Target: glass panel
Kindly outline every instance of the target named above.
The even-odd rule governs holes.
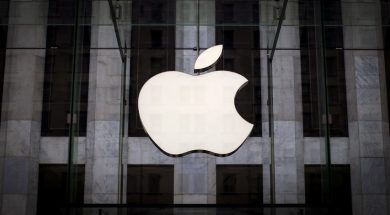
[[[129,136],[146,136],[138,114],[138,95],[142,87],[147,80],[153,76],[161,72],[175,70],[175,26],[171,24],[175,18],[175,1],[168,1],[164,0],[156,1],[146,1],[141,0],[137,1],[132,1],[132,17],[133,23],[137,25],[131,28],[131,35],[130,82],[130,108],[129,115],[130,119],[129,132]]]
[[[0,147],[0,214],[33,214],[52,213],[75,214],[123,214],[141,213],[145,214],[242,213],[277,214],[388,214],[390,171],[389,123],[390,99],[389,0],[354,1],[350,0],[133,0],[52,0],[20,1],[0,0],[0,88],[1,108]],[[170,155],[149,138],[140,119],[137,102],[141,87],[154,75],[168,71],[177,71],[199,78],[216,70],[225,70],[241,74],[249,81],[237,91],[233,105],[241,117],[255,126],[250,134],[236,150],[224,155],[209,153],[194,143],[195,152],[177,156]],[[199,55],[217,43],[225,46],[219,60],[207,71],[195,73],[194,64]],[[199,137],[206,126],[192,127],[183,123],[183,130],[189,130]],[[189,101],[199,95],[196,89],[193,96],[183,96],[183,100]]]
[[[88,85],[89,63],[90,57],[89,53],[90,45],[90,25],[86,25],[82,29],[72,25],[75,20],[74,11],[75,13],[75,5],[73,1],[50,1],[48,10],[49,12],[48,19],[46,49],[43,102],[41,136],[65,136],[69,135],[69,128],[71,114],[70,109],[72,87],[73,49],[75,42],[73,36],[76,32],[80,34],[82,42],[82,53],[80,53],[80,72],[81,72],[79,81],[80,89],[79,113],[75,117],[80,126],[76,135],[85,136],[86,134],[88,99]],[[85,16],[89,16],[90,20],[91,2],[86,0],[85,5]]]
[[[331,188],[331,204],[334,206],[335,210],[334,212],[338,214],[352,214],[351,182],[350,179],[350,170],[349,165],[332,165],[331,168],[332,179]],[[322,169],[321,165],[305,165],[305,188],[306,204],[310,207],[318,207],[325,204],[327,191],[324,191],[325,188],[323,183],[322,173]]]
[[[71,204],[85,203],[77,199],[80,192],[84,193],[84,186],[78,186],[79,166],[81,159],[79,152],[85,144],[85,140],[80,136],[87,136],[86,132],[89,89],[88,81],[89,79],[91,35],[91,27],[90,29],[92,1],[57,1],[49,2],[47,37],[47,48],[45,74],[44,90],[49,91],[49,99],[43,97],[43,103],[48,109],[48,115],[45,115],[47,110],[43,109],[42,116],[42,120],[46,120],[50,123],[42,122],[42,136],[67,136],[68,143],[67,152],[67,191],[66,202],[67,206]],[[66,125],[62,127],[51,129],[52,121],[57,125]],[[64,110],[66,110],[66,124],[63,119],[56,119],[65,115]],[[61,103],[69,108],[60,107]],[[70,44],[66,39],[72,38]],[[64,47],[64,52],[61,52],[61,47]],[[67,17],[66,14],[71,14],[71,17]],[[56,46],[60,52],[56,52]]]
[[[330,136],[348,136],[346,91],[345,86],[345,71],[343,45],[343,37],[342,28],[333,26],[341,24],[341,5],[339,1],[326,1],[325,8],[325,24],[330,26],[325,26],[325,36],[324,41],[326,45],[327,90],[329,99]],[[317,83],[319,78],[316,73],[316,36],[315,25],[313,25],[314,14],[313,7],[314,1],[303,1],[299,4],[300,8],[300,38],[301,58],[302,88],[304,137],[314,137],[319,136],[320,131],[319,122],[322,118],[318,118],[319,114],[318,101],[318,88]]]
[[[158,165],[153,166],[149,165],[128,165],[127,186],[127,204],[173,204],[173,196],[174,198],[173,189],[173,166],[163,165]]]
[[[385,0],[381,0],[381,4],[382,24],[382,31],[383,37],[382,35],[383,40],[384,56],[385,70],[386,76],[387,96],[387,101],[388,113],[390,113],[390,16],[388,12],[389,10],[390,12],[390,1]],[[388,119],[390,125],[390,118],[388,115]]]
[[[340,113],[343,113],[342,117],[346,116],[345,86],[343,56],[341,52],[337,52],[342,46],[342,33],[336,28],[328,27],[329,24],[335,25],[340,22],[340,4],[336,1],[312,1],[300,0],[297,6],[299,7],[298,22],[296,27],[299,32],[300,43],[299,47],[300,51],[300,63],[301,97],[302,113],[301,111],[303,129],[302,133],[305,150],[311,149],[310,155],[317,159],[305,159],[304,164],[307,162],[313,162],[320,165],[316,168],[317,174],[315,179],[320,187],[315,196],[321,200],[317,206],[329,209],[330,197],[330,180],[331,176],[330,159],[330,135],[337,136],[346,136],[347,132],[346,122],[346,118],[338,118]],[[310,207],[314,207],[310,199],[310,178],[305,175],[300,175],[305,182],[305,202]],[[333,104],[333,111],[330,105],[331,94],[333,96],[332,102],[337,104]],[[335,118],[334,126],[331,125],[331,119]],[[339,101],[333,100],[339,96]],[[328,12],[334,13],[332,17]],[[335,114],[331,115],[331,109]],[[312,150],[317,147],[320,150]],[[334,44],[327,44],[331,42]]]
[[[216,178],[217,184],[217,195],[216,204],[257,204],[259,205],[263,203],[262,196],[263,198],[262,186],[262,167],[259,165],[218,165],[216,169],[217,179]]]
[[[7,38],[8,26],[5,24],[9,22],[8,21],[9,1],[0,1],[0,52],[0,81],[1,85],[0,90],[0,105],[2,105],[3,89],[4,77],[4,73],[6,57]],[[1,118],[1,114],[0,112],[0,116]]]
[[[224,49],[222,58],[217,62],[216,69],[219,70],[233,71],[242,75],[249,80],[248,84],[238,92],[235,102],[236,107],[241,116],[249,122],[253,123],[255,127],[252,131],[251,136],[261,136],[262,128],[261,123],[261,96],[260,73],[260,38],[258,25],[260,20],[259,17],[259,1],[255,0],[235,1],[223,1],[218,0],[215,2],[216,24],[216,44],[224,44]],[[241,26],[243,25],[250,25],[248,26]]]
[[[38,189],[37,214],[44,215],[55,214],[59,214],[66,207],[67,197],[67,177],[68,173],[67,165],[55,164],[40,164],[39,166]],[[74,186],[77,187],[76,192],[74,196],[74,202],[81,205],[84,201],[84,186],[85,170],[84,165],[78,165],[74,174]]]

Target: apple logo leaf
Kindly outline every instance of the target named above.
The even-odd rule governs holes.
[[[223,46],[224,45],[218,45],[211,47],[206,50],[199,55],[195,63],[195,64],[194,68],[196,72],[200,72],[205,71],[212,67],[217,61],[221,55],[222,54]]]

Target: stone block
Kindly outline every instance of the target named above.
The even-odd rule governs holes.
[[[191,48],[196,47],[197,43],[197,30],[196,26],[178,26],[177,25],[175,35],[176,33],[176,46],[179,47],[193,49]]]
[[[360,155],[363,157],[382,157],[384,156],[383,145],[383,138],[382,133],[369,133],[363,132],[359,134],[360,140]]]
[[[380,43],[379,42],[378,33],[377,35],[378,29],[378,27],[374,26],[344,26],[344,38],[349,38],[348,40],[344,40],[344,48],[349,49],[353,48],[354,49],[374,49],[379,48]]]
[[[360,78],[358,77],[364,78],[368,76],[371,78],[375,77],[379,78],[378,61],[378,57],[376,53],[368,52],[364,53],[357,53],[357,54],[353,56],[355,73],[355,78]]]
[[[183,194],[207,194],[207,186],[208,182],[207,173],[207,163],[192,162],[190,163],[183,163],[182,166],[182,188]]]
[[[31,137],[31,125],[31,121],[27,120],[10,120],[8,121],[7,122],[7,132],[6,155],[9,156],[32,156],[31,149],[32,151],[33,144],[39,144],[36,142],[37,143],[32,142]]]
[[[363,105],[372,105],[372,104],[380,106],[381,103],[380,92],[379,88],[373,88],[369,89],[358,89],[357,92],[357,100],[358,110],[360,107],[358,106]]]
[[[96,25],[112,25],[112,22],[110,14],[110,8],[108,2],[102,1],[94,1],[92,5],[92,11],[93,17],[91,20],[91,24]]]
[[[216,159],[214,158],[207,158],[207,192],[209,197],[208,199],[208,203],[212,203],[213,201],[215,204],[216,199],[215,194],[216,196]]]
[[[7,48],[32,48],[43,47],[45,46],[46,32],[46,24],[44,23],[40,23],[36,25],[19,24],[15,25],[9,25],[8,30],[8,38],[13,38],[6,42],[8,44]],[[26,35],[30,35],[27,38]]]
[[[304,139],[304,163],[307,164],[320,164],[322,163],[321,158],[324,157],[320,154],[324,152],[321,152],[320,149],[320,138],[306,137]]]
[[[119,154],[119,121],[95,121],[95,125],[94,148],[94,156],[97,157],[117,157]]]
[[[359,136],[359,132],[356,131],[359,131],[359,122],[357,121],[349,121],[348,125],[349,135],[349,155],[351,159],[354,158],[356,158],[360,156],[360,151]]]
[[[381,123],[380,121],[360,121],[358,124],[358,128],[360,132],[359,134],[359,138],[361,137],[361,133],[369,133],[367,134],[374,133],[381,133],[382,128]]]
[[[279,40],[278,38],[277,48],[284,49],[289,49],[300,48],[299,41],[299,28],[296,26],[282,26],[280,33]]]
[[[175,158],[167,155],[164,153],[159,149],[157,147],[148,137],[129,137],[128,142],[128,163],[131,164],[160,164],[158,165],[165,164],[173,164]]]
[[[13,194],[4,194],[2,197],[2,209],[1,214],[14,215],[34,214],[36,213],[32,211],[27,211],[27,195]]]
[[[361,214],[368,215],[387,215],[387,208],[386,195],[363,195],[362,197],[363,209],[363,213]]]
[[[238,150],[231,155],[224,157],[217,157],[215,161],[219,164],[261,164],[262,162],[262,149],[263,145],[262,141],[260,137],[248,137]]]
[[[215,39],[215,27],[210,25],[209,23],[206,23],[206,26],[200,26],[199,30],[200,38],[199,45],[200,43],[200,48],[205,49],[206,49],[212,46],[217,45]],[[211,19],[215,18],[213,16],[209,17],[205,16],[205,19]],[[210,20],[206,20],[204,21],[210,22]]]
[[[331,141],[331,149],[330,147],[331,153],[331,163],[334,164],[349,164],[349,149],[348,138],[345,138],[341,137],[339,138],[331,138],[330,143]],[[326,152],[321,152],[324,153]]]
[[[279,121],[292,121],[296,119],[295,110],[295,99],[292,91],[295,89],[291,88],[287,88],[279,89],[275,88],[273,93],[274,97],[274,107],[273,111],[274,115],[274,120]]]
[[[274,131],[275,137],[274,142],[275,146],[275,156],[276,158],[281,157],[294,157],[296,156],[295,141],[296,134],[295,133],[295,121],[275,121],[274,124]]]
[[[382,109],[380,105],[381,104],[377,104],[373,103],[374,104],[362,104],[356,107],[357,109],[358,120],[362,121],[367,120],[381,120],[382,118]]]
[[[383,194],[383,196],[386,192],[386,189],[384,189],[386,185],[386,179],[385,172],[384,159],[382,158],[361,158],[361,180],[362,192],[364,195],[373,194]]]
[[[376,2],[374,1],[356,1],[352,2],[344,1],[341,5],[343,13],[343,24],[346,25],[378,25],[377,20],[381,18],[379,17],[378,16],[377,7],[378,7]]]
[[[4,194],[24,194],[24,195],[28,193],[28,184],[29,180],[32,180],[29,174],[30,168],[29,170],[30,165],[29,164],[31,161],[29,157],[6,157],[4,163],[3,186],[3,190]]]
[[[69,143],[68,142],[69,139],[64,137],[65,138],[51,137],[42,137],[40,145],[39,156],[39,162],[42,163],[66,163],[68,159],[67,155]]]
[[[200,1],[200,5],[199,9],[201,16],[199,17],[200,19],[200,25],[211,26],[215,24],[215,3],[214,1],[204,0],[202,1]]]
[[[68,162],[68,158],[69,140],[67,137],[42,137],[40,142],[39,159],[39,163],[48,164],[65,164]],[[74,143],[77,148],[73,151],[77,153],[76,162],[80,164],[85,163],[86,154],[85,153],[86,141],[86,137],[78,137],[80,138],[75,138]]]
[[[176,50],[175,67],[176,71],[179,71],[190,74],[194,74],[194,67],[195,61],[197,57],[196,51],[190,50]]]
[[[92,203],[97,204],[117,204],[118,202],[118,194],[115,194],[105,193],[103,194],[93,194],[92,197]]]
[[[352,197],[352,206],[353,204],[352,210],[352,214],[355,215],[362,215],[363,213],[363,209],[362,196],[359,194],[353,194]]]
[[[98,194],[116,194],[118,191],[118,176],[119,178],[118,171],[118,159],[119,158],[115,157],[110,158],[106,157],[107,158],[95,158],[93,161],[92,172],[93,176],[92,187],[92,193],[93,195]]]
[[[376,89],[380,86],[379,83],[379,74],[376,74],[377,71],[375,67],[371,67],[371,68],[368,66],[369,71],[365,70],[362,68],[357,69],[357,74],[355,74],[356,78],[356,88],[359,89]],[[362,67],[366,67],[362,65],[361,66],[361,61],[358,65]]]
[[[197,7],[196,2],[192,1],[177,1],[176,4],[176,22],[177,24],[186,25],[195,25],[197,22]]]
[[[117,48],[118,46],[114,28],[114,26],[111,21],[109,25],[102,25],[100,22],[99,25],[93,26],[92,27],[93,34],[91,34],[91,47],[96,48]],[[99,54],[101,51],[106,52],[106,51],[110,52],[115,52],[115,55],[118,55],[119,50],[99,50]],[[98,16],[104,17],[104,13]],[[109,8],[106,9],[109,10]]]
[[[283,23],[285,25],[295,26],[299,25],[299,3],[294,1],[290,1],[292,2],[288,2],[286,10],[285,19]]]
[[[94,119],[98,121],[111,120],[118,120],[119,122],[120,112],[120,90],[118,86],[114,86],[116,87],[104,88],[99,88],[101,87],[96,88],[96,101],[91,103],[91,107],[87,108],[90,110],[93,109],[92,112],[94,114],[92,119]]]
[[[182,204],[207,204],[208,195],[203,194],[191,194],[189,195],[183,195],[182,198]]]
[[[352,195],[361,195],[362,193],[362,182],[361,165],[360,158],[356,157],[357,158],[350,158],[350,165],[351,183],[351,189]]]

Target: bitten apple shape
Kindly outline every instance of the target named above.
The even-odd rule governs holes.
[[[139,94],[138,103],[138,108],[141,121],[146,132],[157,146],[166,153],[173,155],[180,155],[195,151],[207,151],[219,155],[227,155],[237,150],[249,135],[253,127],[253,125],[242,118],[236,110],[234,102],[235,96],[238,91],[248,80],[240,74],[228,71],[215,71],[200,75],[190,75],[182,72],[174,71],[168,71],[156,75],[149,79],[143,86]],[[211,67],[218,59],[222,52],[222,45],[209,48],[198,57],[194,68],[198,70]]]

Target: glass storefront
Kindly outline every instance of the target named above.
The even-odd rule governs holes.
[[[390,215],[390,140],[389,136],[390,88],[390,14],[390,0],[93,0],[0,0],[0,96],[1,100],[0,151],[0,214],[211,214],[313,214]],[[249,135],[238,149],[225,155],[199,150],[177,156],[164,151],[145,131],[138,108],[139,94],[144,84],[154,76],[167,71],[177,71],[198,77],[221,70],[235,72],[249,81],[237,91],[233,104],[241,117],[254,126]],[[214,45],[223,45],[223,52],[217,62],[206,71],[195,70],[194,65],[199,55]],[[196,107],[205,93],[203,89],[183,89],[182,100]],[[195,127],[191,124],[181,124],[181,131],[201,135],[208,126]],[[238,125],[226,123],[224,129],[233,133]],[[152,100],[160,101],[158,88]]]

